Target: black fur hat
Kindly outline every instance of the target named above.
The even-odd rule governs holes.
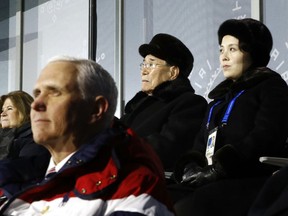
[[[250,53],[253,61],[253,65],[256,67],[262,67],[266,66],[269,62],[270,58],[270,53],[273,46],[273,41],[271,33],[267,27],[261,22],[250,18],[243,19],[230,19],[223,22],[220,26],[218,30],[218,41],[221,46],[222,38],[226,35],[230,35],[236,37],[239,41],[240,48],[245,51]]]
[[[144,44],[139,47],[139,51],[140,55],[144,58],[149,54],[154,55],[154,56],[166,61],[169,64],[178,66],[180,69],[180,74],[185,77],[188,77],[193,67],[193,65],[194,59],[192,53],[190,51],[180,40],[173,36],[168,34],[161,33],[156,35],[152,38],[152,39],[149,44]]]

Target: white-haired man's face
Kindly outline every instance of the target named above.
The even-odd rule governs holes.
[[[80,107],[83,102],[77,84],[77,69],[73,63],[69,62],[51,62],[43,69],[35,85],[33,93],[35,99],[31,106],[31,122],[33,134],[35,142],[43,145],[49,149],[57,146],[69,145],[75,141],[75,132],[85,119],[86,106]]]

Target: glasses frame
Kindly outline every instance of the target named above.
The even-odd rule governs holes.
[[[169,66],[167,67],[171,66],[167,64],[163,64],[151,63],[145,63],[143,62],[139,64],[140,70],[147,69],[154,69],[158,66]]]

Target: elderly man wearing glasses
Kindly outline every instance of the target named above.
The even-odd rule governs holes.
[[[125,105],[125,112],[121,119],[121,121],[133,129],[141,136],[145,138],[152,146],[158,154],[164,166],[166,172],[173,170],[174,163],[187,149],[192,147],[194,138],[198,131],[206,110],[207,102],[203,97],[195,94],[188,77],[193,67],[194,58],[189,49],[177,38],[171,35],[161,33],[154,36],[149,44],[144,44],[139,47],[139,54],[143,57],[143,61],[140,65],[142,84],[142,89]]]

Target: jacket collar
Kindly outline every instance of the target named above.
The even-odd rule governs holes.
[[[190,92],[194,93],[195,91],[191,85],[189,79],[185,78],[178,78],[176,79],[171,81],[167,81],[163,83],[156,87],[152,93],[152,97],[156,98],[158,100],[163,101],[167,101],[172,100],[177,97],[181,94],[185,92]],[[126,104],[125,109],[125,113],[130,113],[139,103],[141,101],[150,96],[144,92],[140,91]]]
[[[69,159],[59,171],[60,172],[68,168],[69,168],[83,164],[93,160],[98,157],[99,157],[98,154],[101,149],[109,144],[113,144],[114,143],[110,141],[113,139],[119,140],[123,140],[123,139],[126,135],[125,131],[119,128],[118,129],[114,128],[107,128],[106,131],[93,137],[90,141],[80,147],[76,153]],[[117,165],[120,167],[120,164]]]
[[[209,93],[208,97],[211,99],[220,99],[222,98],[229,92],[235,93],[240,91],[244,89],[248,89],[265,80],[271,77],[280,76],[279,74],[266,67],[259,67],[257,68],[253,68],[247,71],[237,80],[235,82],[230,79],[225,80],[219,84]]]
[[[195,92],[195,91],[191,85],[190,81],[186,78],[178,78],[176,79],[171,81],[167,81],[161,84],[155,88],[153,92],[153,96],[161,100],[170,100],[175,98],[179,96],[179,94],[189,91],[193,93]]]

